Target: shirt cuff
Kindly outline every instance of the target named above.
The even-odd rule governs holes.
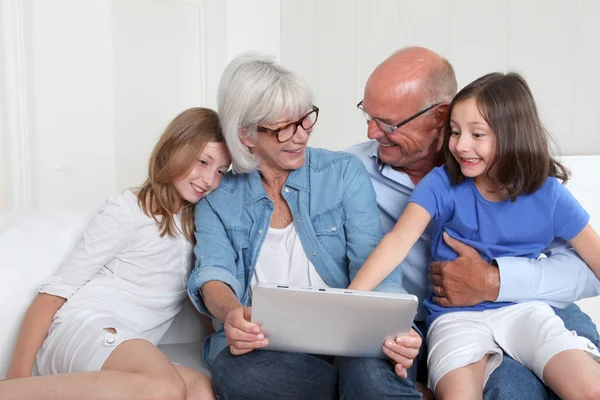
[[[517,301],[523,299],[528,299],[532,297],[532,291],[534,275],[533,271],[536,270],[530,264],[531,260],[524,257],[503,257],[495,259],[499,269],[500,283],[500,287],[497,302],[502,302]]]
[[[204,284],[210,281],[219,281],[228,285],[239,300],[242,296],[242,287],[238,280],[233,275],[231,272],[222,267],[216,266],[204,266],[195,273],[192,273],[188,282],[188,294],[192,302],[198,311],[211,317],[211,318],[215,318],[205,305],[200,290]]]

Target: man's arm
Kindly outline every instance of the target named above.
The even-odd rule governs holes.
[[[430,269],[431,289],[435,296],[434,301],[443,306],[469,306],[485,301],[511,301],[515,302],[539,300],[559,308],[564,307],[579,299],[600,294],[600,282],[586,265],[568,245],[553,248],[549,257],[536,260],[523,257],[505,257],[494,260],[497,264],[498,268],[482,259],[474,249],[444,234],[444,241],[460,255],[453,261],[431,263]]]
[[[532,300],[540,300],[558,308],[564,308],[575,301],[600,294],[600,281],[571,247],[565,244],[551,250],[549,257],[538,260],[516,257],[500,258],[496,260],[499,266],[501,287],[498,296],[498,301],[512,301],[516,302]]]

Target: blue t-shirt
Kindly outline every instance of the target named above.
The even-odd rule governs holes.
[[[580,233],[589,222],[589,215],[566,188],[555,177],[549,177],[541,188],[533,194],[518,196],[514,202],[509,199],[498,202],[487,201],[479,192],[472,179],[468,178],[464,183],[456,185],[451,184],[446,165],[433,169],[417,186],[410,200],[426,209],[433,218],[432,257],[434,261],[446,261],[455,259],[458,255],[443,241],[442,234],[444,232],[477,250],[483,259],[489,262],[494,258],[506,256],[515,256],[537,258],[555,237],[570,240]],[[484,302],[470,307],[442,307],[434,303],[431,295],[423,302],[426,313],[426,323],[429,324],[441,314],[458,311],[478,311],[497,308],[512,304],[508,302]]]

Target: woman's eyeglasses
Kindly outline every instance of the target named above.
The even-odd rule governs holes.
[[[257,132],[264,132],[275,136],[279,143],[289,142],[296,133],[299,126],[309,133],[309,132],[315,124],[318,118],[319,108],[313,105],[311,111],[306,114],[296,121],[287,124],[277,129],[272,129],[262,126],[257,126]]]

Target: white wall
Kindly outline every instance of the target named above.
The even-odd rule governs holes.
[[[597,43],[600,38],[600,2],[593,0],[558,1],[526,0],[431,0],[425,1],[397,0],[111,0],[2,0],[0,35],[0,209],[37,208],[64,208],[92,211],[111,193],[142,182],[150,149],[170,119],[185,108],[200,105],[215,107],[218,80],[228,61],[241,50],[254,49],[270,53],[310,81],[322,112],[311,145],[339,149],[365,139],[365,124],[354,105],[362,98],[364,83],[374,67],[396,49],[409,45],[423,45],[441,53],[454,64],[461,86],[491,70],[519,69],[528,79],[537,98],[544,121],[557,140],[562,154],[600,154],[600,75],[595,71],[600,59]]]
[[[30,141],[29,146],[29,159],[31,175],[31,205],[36,208],[61,207],[80,209],[115,190],[115,144],[114,127],[111,23],[112,17],[110,3],[102,0],[56,0],[52,1],[34,0],[29,2],[24,14],[25,22],[28,116]],[[65,10],[77,17],[65,19]]]
[[[112,14],[112,31],[114,83],[114,94],[113,105],[115,116],[114,143],[116,175],[116,187],[120,190],[142,183],[147,175],[147,160],[153,146],[171,118],[186,108],[205,103],[205,81],[204,14],[200,3],[138,0],[113,1]]]
[[[1,1],[0,77],[0,148],[1,162],[0,185],[0,209],[55,208],[92,212],[111,194],[143,182],[147,169],[147,159],[156,140],[171,119],[184,109],[195,106],[216,107],[216,92],[219,77],[230,58],[243,49],[250,48],[279,55],[279,0],[262,0],[251,3],[240,0],[8,0]],[[271,22],[261,30],[253,30],[256,16],[266,15]]]
[[[312,143],[316,146],[340,149],[366,138],[366,126],[355,106],[362,99],[365,80],[375,66],[397,49],[411,45],[425,46],[448,58],[455,68],[461,87],[487,72],[517,70],[525,75],[536,97],[543,121],[556,139],[562,154],[600,154],[600,75],[596,72],[600,61],[600,23],[600,2],[593,0],[499,0],[491,1],[469,0],[429,0],[425,1],[403,0],[287,0],[281,2],[282,62],[305,76],[315,91],[317,104],[322,110]]]

